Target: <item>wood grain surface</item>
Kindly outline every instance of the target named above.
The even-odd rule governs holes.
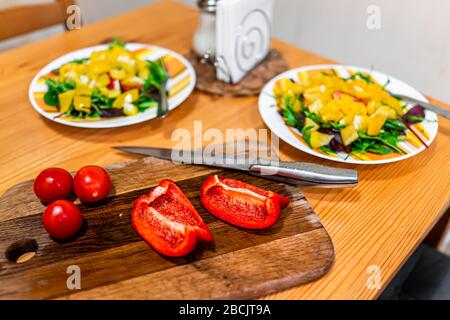
[[[56,0],[52,2],[12,6],[0,9],[0,40],[11,38],[23,34],[31,32],[58,24],[65,26],[65,24],[67,17],[67,7],[71,5],[76,4],[76,0]]]
[[[80,233],[70,241],[56,242],[49,237],[42,225],[42,214],[43,206],[31,191],[33,180],[23,183],[4,195],[0,201],[0,252],[7,254],[0,256],[0,299],[21,298],[66,298],[89,299],[101,298],[150,299],[197,299],[252,298],[313,280],[323,275],[330,267],[334,258],[332,242],[299,188],[276,183],[240,173],[192,166],[176,165],[170,162],[149,158],[108,168],[116,190],[104,202],[94,205],[80,205],[84,218],[84,225]],[[140,238],[131,225],[132,202],[158,184],[165,176],[174,179],[199,212],[216,239],[213,244],[202,244],[189,256],[182,258],[166,258],[156,253]],[[268,229],[256,231],[243,230],[224,223],[206,212],[200,202],[199,189],[204,182],[212,173],[244,181],[289,197],[292,201],[288,208],[282,211],[282,216],[276,224]],[[81,272],[81,290],[75,292],[67,288],[67,267],[77,265]],[[15,263],[17,257],[30,252],[29,241],[37,242],[34,258],[22,263]]]
[[[92,164],[104,165],[137,158],[111,149],[112,145],[143,145],[169,147],[176,144],[171,138],[173,130],[183,127],[192,132],[192,140],[202,133],[193,133],[194,121],[201,120],[203,129],[215,128],[223,132],[228,128],[256,128],[267,129],[259,115],[256,97],[216,97],[196,92],[180,107],[163,120],[156,120],[125,128],[97,130],[70,128],[48,121],[35,112],[28,100],[27,91],[33,76],[50,61],[70,51],[104,42],[116,35],[124,40],[160,45],[184,54],[189,52],[197,22],[197,11],[170,1],[164,1],[109,19],[15,49],[0,54],[0,194],[21,181],[33,178],[46,167],[59,166],[74,171],[83,165]],[[317,281],[268,296],[273,299],[373,299],[377,297],[442,215],[449,199],[450,125],[448,120],[439,118],[439,134],[431,147],[416,157],[397,163],[376,166],[340,164],[310,156],[280,142],[280,157],[284,160],[306,161],[347,168],[358,168],[360,183],[356,189],[317,189],[305,188],[303,191],[333,240],[336,255],[335,262],[328,273]],[[336,62],[276,40],[272,45],[281,52],[292,68],[306,65]],[[367,284],[372,266],[378,266],[381,273],[381,285],[369,288]],[[432,99],[437,104],[448,106]]]

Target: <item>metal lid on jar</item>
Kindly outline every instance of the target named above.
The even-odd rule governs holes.
[[[217,4],[220,0],[197,0],[197,6],[202,10],[208,12],[216,12],[216,8]]]

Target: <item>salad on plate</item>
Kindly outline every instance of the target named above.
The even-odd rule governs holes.
[[[284,77],[276,81],[273,90],[278,110],[287,126],[297,129],[301,134],[300,138],[311,148],[317,151],[331,156],[344,153],[353,157],[363,159],[364,155],[368,153],[379,155],[405,154],[409,151],[401,145],[401,141],[410,140],[425,145],[420,136],[415,134],[413,130],[409,130],[411,126],[422,123],[425,119],[425,111],[419,104],[409,109],[401,100],[394,97],[385,89],[388,84],[379,84],[370,74],[361,72],[353,72],[347,77],[340,76],[333,68],[329,70],[312,70],[299,72],[296,79]]]
[[[124,43],[117,39],[104,50],[92,52],[89,57],[75,60],[64,64],[50,73],[45,80],[47,90],[43,97],[45,104],[57,108],[58,116],[73,119],[93,119],[112,118],[126,116],[134,116],[151,108],[156,108],[160,100],[160,86],[167,80],[168,74],[162,60],[152,61],[143,59],[135,52],[127,50]]]

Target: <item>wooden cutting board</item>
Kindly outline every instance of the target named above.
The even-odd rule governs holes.
[[[0,299],[19,298],[48,299],[212,299],[253,298],[317,279],[327,272],[334,259],[333,245],[330,238],[299,188],[269,181],[241,173],[205,167],[180,165],[151,158],[108,166],[114,186],[113,195],[102,203],[90,206],[80,205],[85,219],[85,226],[76,238],[66,242],[56,242],[50,239],[43,227],[41,218],[44,207],[36,198],[32,190],[32,180],[14,186],[0,198]],[[170,178],[175,181],[192,202],[208,225],[215,238],[214,244],[201,245],[190,255],[184,258],[167,258],[159,255],[141,239],[132,227],[130,218],[133,200],[146,193],[164,178]],[[207,213],[200,203],[199,194],[200,186],[213,173],[241,180],[284,195],[292,200],[291,205],[283,211],[281,219],[270,229],[259,231],[249,231],[230,226]],[[68,289],[67,281],[74,271],[69,266],[79,266],[81,289]],[[15,263],[32,257],[24,263]]]

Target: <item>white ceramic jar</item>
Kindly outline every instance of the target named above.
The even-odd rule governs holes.
[[[216,40],[216,7],[218,0],[198,0],[197,4],[200,10],[199,22],[198,27],[193,39],[193,48],[196,53],[201,57],[207,57],[212,60],[215,56]]]

